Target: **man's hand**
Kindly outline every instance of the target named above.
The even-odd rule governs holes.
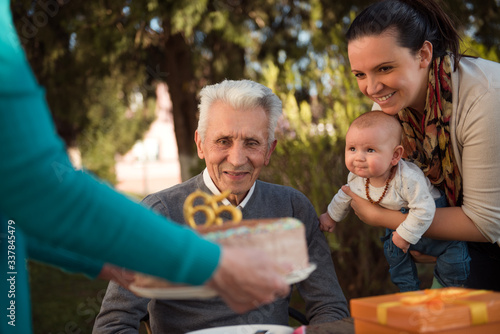
[[[333,232],[337,223],[327,214],[329,213],[324,213],[319,217],[320,225],[320,230],[324,232]]]
[[[221,258],[219,267],[207,285],[217,291],[226,303],[236,312],[243,313],[260,306],[266,304],[273,302],[277,297],[284,297],[288,295],[290,291],[290,286],[286,283],[284,278],[286,274],[290,272],[292,268],[291,264],[279,264],[273,261],[257,249],[253,249],[229,246],[223,246]]]
[[[392,234],[392,239],[393,243],[405,253],[407,253],[408,250],[411,244],[404,239],[395,231]]]

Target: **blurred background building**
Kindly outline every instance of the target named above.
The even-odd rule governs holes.
[[[168,89],[167,84],[158,84],[157,89],[156,118],[142,140],[136,142],[132,149],[123,156],[117,155],[115,169],[116,169],[117,183],[116,188],[124,192],[137,194],[143,196],[166,188],[172,186],[181,182],[180,168],[172,114],[171,110],[172,106]]]

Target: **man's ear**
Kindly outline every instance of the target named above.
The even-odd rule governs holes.
[[[393,166],[397,165],[400,159],[401,159],[404,152],[404,149],[402,145],[399,145],[395,147],[392,158],[391,163]]]
[[[274,140],[269,147],[269,149],[267,153],[264,165],[267,166],[269,164],[270,160],[270,158],[275,149],[277,144],[277,140]]]
[[[204,159],[204,155],[202,145],[202,140],[198,132],[198,130],[196,130],[195,133],[194,138],[197,148],[197,152],[198,156],[200,159]]]

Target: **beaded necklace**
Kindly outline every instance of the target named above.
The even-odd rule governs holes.
[[[380,198],[376,201],[375,201],[370,197],[369,190],[370,178],[366,178],[365,185],[366,196],[370,203],[375,204],[379,204],[381,200],[385,197],[386,194],[388,189],[389,183],[392,178],[395,166],[394,165],[391,169],[391,171],[389,176],[386,180],[385,182],[385,186],[382,194]]]

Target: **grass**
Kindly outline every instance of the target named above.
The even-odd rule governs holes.
[[[100,310],[100,306],[109,282],[102,280],[92,280],[83,275],[66,273],[54,267],[35,262],[29,262],[32,308],[33,330],[35,334],[82,334],[91,333],[95,318]],[[141,328],[140,334],[146,334],[145,330]]]

